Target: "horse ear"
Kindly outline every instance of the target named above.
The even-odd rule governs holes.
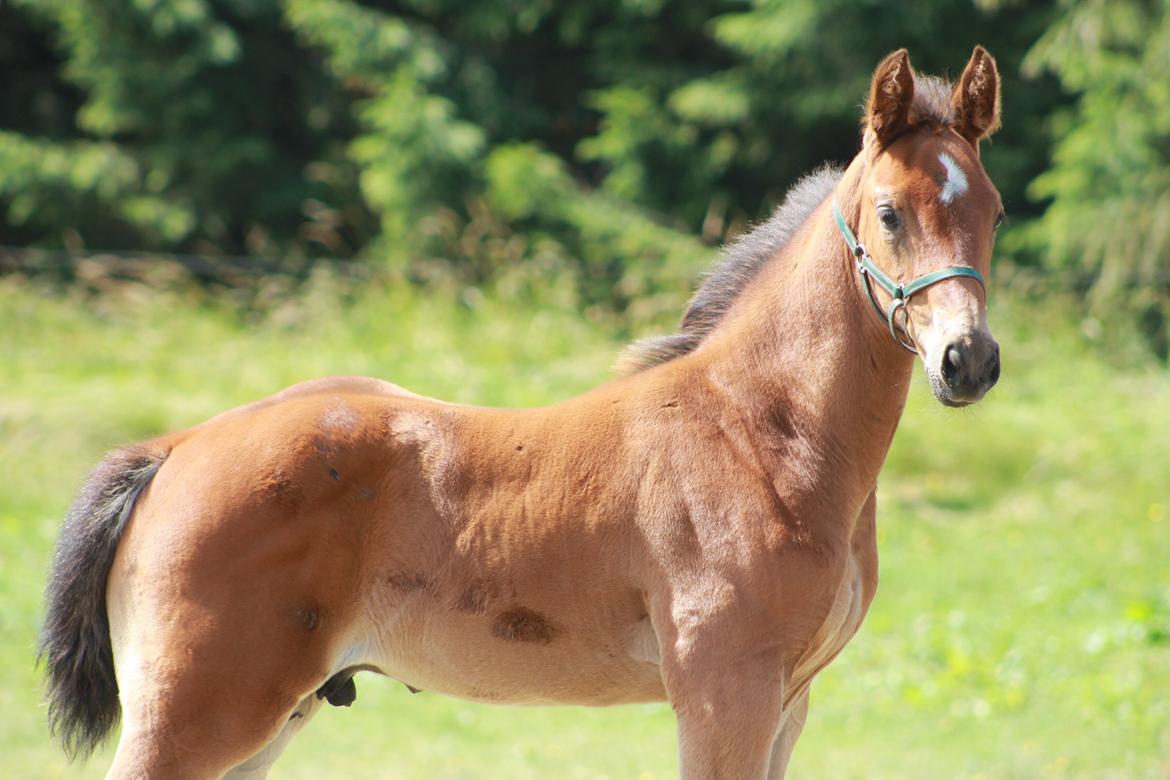
[[[914,76],[907,49],[901,49],[887,56],[877,67],[873,76],[869,98],[866,109],[866,119],[868,127],[881,145],[885,145],[907,127],[914,91]]]
[[[955,129],[974,145],[1000,127],[1001,106],[999,73],[994,59],[983,47],[976,45],[951,98],[956,118]]]

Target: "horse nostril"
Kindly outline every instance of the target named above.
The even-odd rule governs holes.
[[[1000,351],[997,345],[990,361],[990,369],[988,373],[988,382],[989,386],[995,385],[1000,377],[1001,369]]]
[[[944,379],[948,384],[953,385],[959,373],[961,361],[961,352],[957,346],[951,346],[946,351],[943,358],[941,367]]]

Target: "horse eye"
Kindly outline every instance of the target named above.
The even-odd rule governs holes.
[[[891,231],[896,229],[900,223],[900,219],[895,209],[888,206],[883,206],[878,208],[878,218],[884,228]]]
[[[1005,219],[1005,212],[1001,210],[998,214],[994,226],[997,231]]]

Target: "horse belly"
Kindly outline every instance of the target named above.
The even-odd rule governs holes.
[[[612,628],[587,620],[555,619],[536,609],[514,607],[482,615],[469,615],[441,607],[429,609],[416,607],[382,620],[376,665],[386,674],[416,688],[479,701],[524,705],[606,705],[663,700],[665,695],[657,657],[657,642],[647,619]]]

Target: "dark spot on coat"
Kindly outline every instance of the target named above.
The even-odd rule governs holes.
[[[409,593],[430,588],[431,582],[427,575],[421,572],[394,572],[387,577],[387,582],[394,588],[403,593]]]
[[[336,469],[331,467],[329,470],[329,474],[332,479],[336,481],[340,481],[342,477],[340,473]]]
[[[486,612],[488,602],[497,595],[495,589],[491,584],[479,579],[475,579],[465,588],[456,602],[454,607],[459,611],[480,615]]]
[[[530,609],[517,606],[500,613],[496,617],[492,626],[492,635],[503,640],[543,644],[549,644],[558,633],[558,629],[544,616]]]
[[[287,509],[295,509],[302,500],[300,491],[295,483],[283,470],[278,468],[257,480],[256,487],[261,500],[270,500]]]
[[[296,610],[295,617],[298,623],[307,631],[315,631],[319,626],[321,621],[320,612],[316,607],[306,607]]]
[[[486,702],[498,701],[502,699],[502,695],[497,692],[482,688],[474,688],[470,693],[470,699]]]
[[[519,452],[523,451],[525,445],[521,444],[517,444],[515,445],[515,449],[518,453]]]

